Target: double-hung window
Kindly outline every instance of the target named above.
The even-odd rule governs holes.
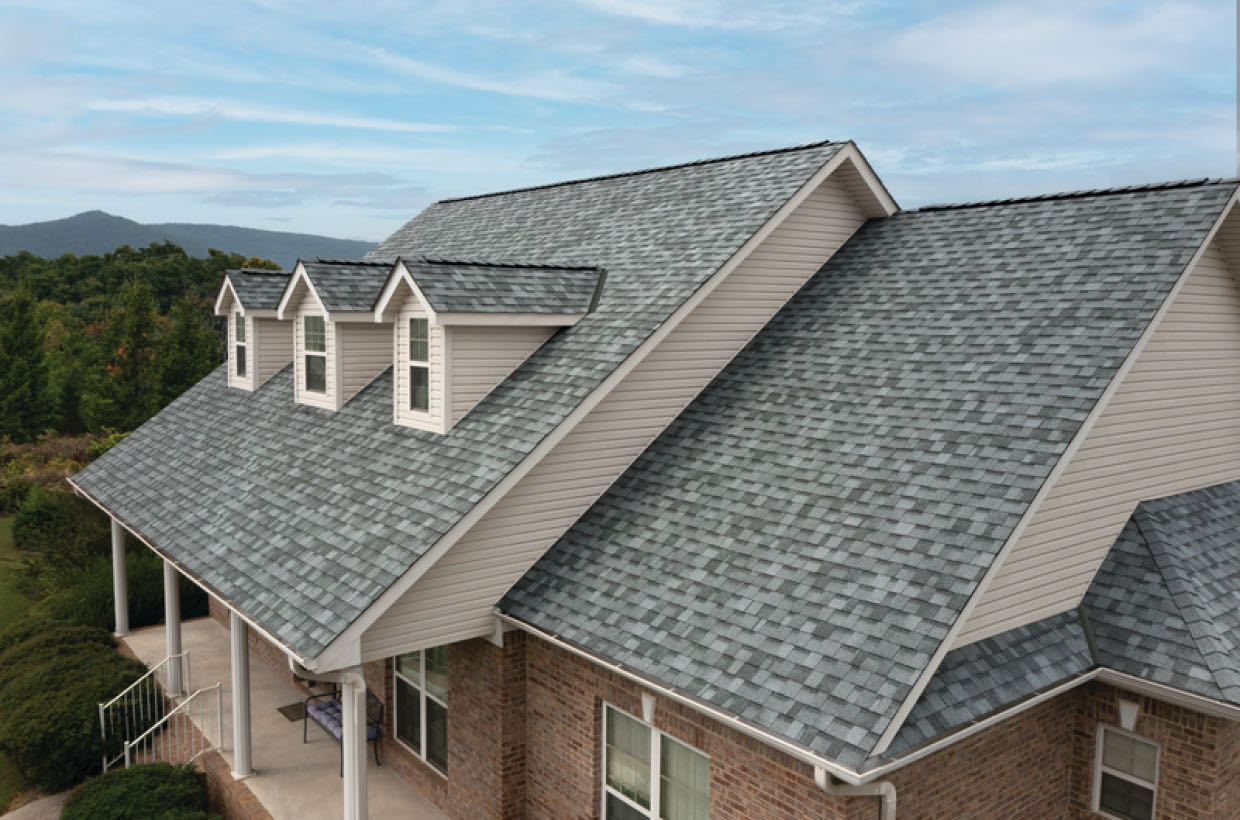
[[[303,316],[304,344],[305,390],[322,393],[326,393],[326,329],[324,317],[320,316]]]
[[[429,411],[429,333],[428,320],[424,318],[410,318],[409,323],[409,384],[410,410]]]
[[[623,712],[607,705],[604,717],[604,815],[607,820],[706,820],[709,813],[709,757]]]
[[[439,646],[398,656],[395,660],[395,734],[402,743],[439,770],[447,772],[447,664],[445,646]]]
[[[1159,747],[1155,742],[1110,726],[1100,726],[1095,770],[1094,809],[1106,816],[1126,820],[1153,820],[1158,769]]]
[[[246,344],[247,340],[245,317],[237,310],[234,314],[234,361],[235,375],[239,378],[244,378],[247,373]]]

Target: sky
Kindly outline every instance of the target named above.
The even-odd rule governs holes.
[[[729,0],[479,0],[322,3],[311,0],[140,3],[0,0],[0,224],[23,224],[98,209],[144,222],[220,223],[378,241],[437,199],[832,139],[854,139],[902,207],[1236,173],[1236,11],[1231,1],[819,0],[764,3]]]

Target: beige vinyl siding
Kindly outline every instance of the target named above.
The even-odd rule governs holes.
[[[1111,546],[1139,502],[1240,478],[1240,292],[1217,245],[1211,245],[1188,277],[1147,344],[1009,554],[956,640],[957,647],[1077,606]]]
[[[273,318],[254,318],[251,325],[254,340],[251,361],[255,366],[256,386],[260,386],[291,362],[293,355],[293,323],[288,321],[279,321]]]
[[[451,357],[448,367],[451,374],[451,423],[453,426],[543,343],[556,329],[552,327],[518,327],[455,326],[447,328],[451,351]]]
[[[491,632],[493,605],[633,461],[649,443],[863,222],[865,217],[845,188],[832,176],[788,216],[654,351],[620,382],[609,395],[362,635],[362,659],[368,660]]]
[[[239,389],[251,390],[255,389],[254,374],[254,349],[256,341],[254,331],[255,322],[251,317],[243,316],[241,320],[245,325],[246,340],[244,344],[246,361],[246,375],[238,378],[235,359],[237,347],[236,337],[237,323],[237,308],[234,302],[230,307],[228,313],[227,342],[226,348],[228,363],[228,384]]]
[[[308,315],[323,315],[312,295],[308,291],[299,305],[294,317],[295,359],[295,397],[297,402],[332,410],[338,407],[336,401],[338,381],[335,352],[337,348],[335,323],[329,319],[325,320],[325,331],[327,356],[326,367],[326,390],[323,394],[305,390],[305,338],[303,318]]]
[[[365,322],[335,322],[339,385],[339,406],[342,406],[381,373],[392,366],[392,356],[391,343],[392,331],[389,326]]]
[[[428,328],[429,390],[429,408],[426,412],[410,409],[409,380],[409,324],[411,318],[428,318],[414,295],[410,292],[406,301],[397,315],[394,335],[395,359],[394,421],[398,424],[435,432],[446,432],[448,425],[445,420],[446,397],[448,392],[445,363],[446,357],[446,341],[445,328],[441,325],[431,324]],[[389,336],[389,342],[393,338],[391,329],[385,328]]]

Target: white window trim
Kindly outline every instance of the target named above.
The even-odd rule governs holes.
[[[249,382],[251,378],[251,372],[249,352],[251,335],[248,318],[243,315],[239,310],[233,310],[232,356],[233,376],[239,381]],[[245,373],[238,373],[238,363],[244,367]],[[244,338],[238,340],[238,329]],[[236,355],[240,346],[241,356]]]
[[[419,674],[422,684],[416,684],[401,675],[395,656],[393,662],[392,735],[398,744],[420,760],[432,771],[446,779],[448,774],[445,769],[441,769],[426,757],[428,727],[426,701],[430,699],[444,708],[445,714],[451,715],[446,701],[430,694],[426,682],[426,650],[416,650],[419,655]],[[397,731],[397,715],[400,700],[397,688],[402,681],[407,685],[416,688],[419,692],[419,726],[421,751],[415,750],[402,739]]]
[[[1095,759],[1092,796],[1092,811],[1097,814],[1110,820],[1126,820],[1103,810],[1100,806],[1102,776],[1104,772],[1123,780],[1152,790],[1153,817],[1157,817],[1158,784],[1161,768],[1161,744],[1151,738],[1109,724],[1098,722],[1095,741]],[[1111,732],[1131,738],[1155,747],[1155,765],[1153,782],[1147,782],[1127,773],[1103,766],[1104,736],[1106,732]]]
[[[661,745],[664,737],[685,747],[707,759],[709,773],[711,766],[711,756],[700,749],[665,732],[637,716],[606,701],[603,701],[602,720],[602,754],[600,758],[602,762],[600,775],[602,783],[600,817],[607,820],[607,798],[609,794],[614,796],[636,811],[656,820],[661,819],[660,801],[662,756]],[[650,728],[651,792],[651,808],[647,810],[626,796],[610,787],[607,782],[607,754],[608,744],[606,711],[612,709],[639,723]],[[710,780],[708,774],[708,797],[710,786]]]
[[[408,381],[409,406],[405,408],[407,412],[424,416],[430,419],[433,415],[432,398],[431,341],[432,331],[429,317],[419,316],[410,316],[406,321],[406,331],[407,335],[406,352],[407,360],[404,376]],[[426,372],[427,406],[423,408],[413,407],[412,367],[422,367]],[[415,320],[425,323],[426,332],[425,336],[426,354],[425,359],[415,359],[412,354],[413,340],[412,327]]]
[[[328,334],[327,330],[328,320],[325,315],[310,313],[304,313],[298,318],[302,325],[301,331],[302,347],[303,392],[310,395],[327,397],[332,395],[331,387],[328,377],[328,352],[329,346],[327,341]],[[306,328],[306,320],[310,318],[319,318],[323,320],[324,349],[320,351],[309,349]],[[324,382],[324,390],[317,390],[309,388],[309,369],[307,360],[308,356],[317,356],[323,358]]]

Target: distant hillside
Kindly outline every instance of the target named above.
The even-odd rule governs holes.
[[[206,257],[209,248],[272,260],[287,269],[299,258],[317,257],[357,258],[372,248],[372,243],[305,234],[206,224],[176,223],[144,224],[96,210],[64,219],[13,226],[0,225],[0,256],[11,255],[26,250],[40,257],[54,258],[64,253],[82,254],[102,254],[127,244],[135,248],[143,248],[153,242],[171,241],[194,257]]]

